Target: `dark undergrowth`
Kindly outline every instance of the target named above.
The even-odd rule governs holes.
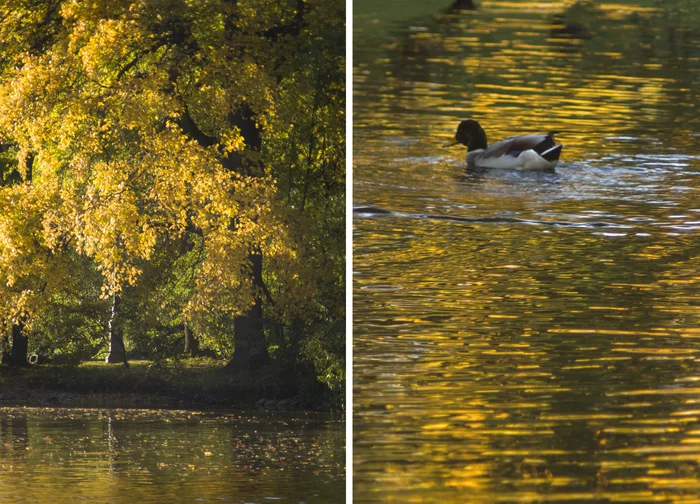
[[[343,394],[331,391],[314,379],[311,373],[295,373],[275,363],[253,372],[224,372],[222,360],[200,358],[157,361],[131,361],[128,369],[118,364],[109,364],[99,361],[88,362],[75,366],[46,364],[19,368],[0,365],[0,405],[58,405],[88,407],[147,407],[225,409],[235,409],[256,407],[270,409],[339,410],[343,408]]]

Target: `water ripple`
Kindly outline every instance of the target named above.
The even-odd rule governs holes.
[[[681,2],[581,2],[532,4],[503,0],[483,0],[477,10],[440,12],[429,2],[355,2],[354,137],[354,298],[355,498],[364,502],[700,502],[700,363],[699,214],[700,165],[697,81],[700,71],[698,17]],[[466,170],[464,147],[443,148],[461,119],[479,119],[491,141],[522,133],[555,131],[565,150],[554,174]]]

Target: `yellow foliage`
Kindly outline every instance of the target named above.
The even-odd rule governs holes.
[[[254,288],[250,270],[250,254],[257,251],[264,255],[266,275],[275,281],[280,317],[291,317],[312,304],[315,294],[300,258],[298,236],[289,229],[294,216],[283,203],[269,165],[250,171],[230,166],[229,155],[242,155],[243,163],[254,167],[264,159],[249,147],[239,125],[232,120],[242,109],[251,110],[264,142],[272,144],[287,134],[289,122],[278,118],[277,113],[290,114],[288,97],[281,95],[275,67],[286,61],[281,55],[286,45],[265,32],[294,22],[297,1],[246,0],[235,3],[214,0],[166,4],[125,0],[62,1],[54,21],[57,25],[40,48],[19,28],[40,30],[47,13],[10,1],[0,27],[9,58],[0,72],[0,135],[18,145],[19,172],[26,182],[15,187],[0,187],[0,308],[10,315],[0,319],[31,315],[37,309],[45,278],[59,281],[54,258],[67,246],[92,258],[103,275],[105,296],[137,283],[145,264],[153,257],[158,244],[180,239],[186,232],[201,235],[203,256],[195,272],[196,291],[187,307],[192,316],[215,309],[243,314],[263,294]],[[33,156],[31,175],[26,161]],[[187,120],[198,126],[194,133]]]

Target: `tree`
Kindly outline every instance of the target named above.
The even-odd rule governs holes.
[[[230,314],[234,319],[235,350],[230,365],[237,368],[255,367],[268,361],[264,314],[281,320],[317,311],[319,279],[301,259],[315,254],[328,238],[344,243],[339,234],[322,236],[328,223],[304,231],[303,226],[324,212],[324,199],[333,203],[334,223],[342,197],[344,123],[327,111],[342,106],[342,41],[324,45],[319,37],[342,31],[342,3],[337,0],[267,2],[263,0],[232,2],[223,0],[139,2],[124,0],[91,2],[8,0],[0,17],[3,52],[0,94],[0,137],[15,148],[23,181],[22,205],[34,201],[47,203],[32,210],[37,249],[53,255],[67,248],[90,257],[103,276],[103,296],[113,298],[114,327],[119,331],[119,299],[135,287],[160,248],[184,240],[199,244],[198,259],[191,266],[193,288],[181,312],[195,332],[206,331],[207,314],[218,311]],[[280,160],[290,144],[308,146],[300,183],[285,188],[299,194],[293,198],[280,194]],[[290,124],[299,125],[292,142],[285,142]],[[319,180],[334,182],[315,195]],[[305,110],[313,113],[312,125],[306,125]],[[43,272],[31,265],[31,275],[43,277]],[[315,58],[324,64],[314,73]],[[338,288],[337,271],[330,290]],[[30,287],[18,286],[16,292],[26,292]],[[299,49],[314,48],[310,56]]]
[[[28,344],[26,332],[31,329],[35,318],[46,306],[48,300],[56,289],[63,284],[69,274],[63,257],[58,250],[52,251],[42,244],[42,217],[51,203],[40,198],[40,194],[32,190],[31,183],[24,183],[2,188],[0,192],[0,331],[5,334],[11,330],[12,341],[11,362],[16,365],[26,365]]]
[[[345,107],[344,27],[342,23],[342,4],[327,2],[306,13],[305,24],[314,27],[295,39],[289,48],[293,53],[306,55],[304,59],[287,59],[278,89],[277,112],[273,118],[271,127],[276,133],[263,147],[263,162],[272,167],[282,196],[291,211],[292,227],[296,235],[295,242],[301,244],[303,271],[299,274],[312,285],[312,309],[294,310],[296,304],[283,302],[267,305],[267,310],[287,326],[286,337],[289,352],[313,363],[320,380],[333,388],[341,388],[344,379],[345,319],[345,143],[344,139]],[[288,288],[281,281],[266,274],[266,282],[275,299],[284,300]]]

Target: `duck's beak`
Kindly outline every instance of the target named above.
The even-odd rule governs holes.
[[[444,147],[450,147],[458,144],[459,142],[454,138],[448,142],[447,143],[442,146]]]

